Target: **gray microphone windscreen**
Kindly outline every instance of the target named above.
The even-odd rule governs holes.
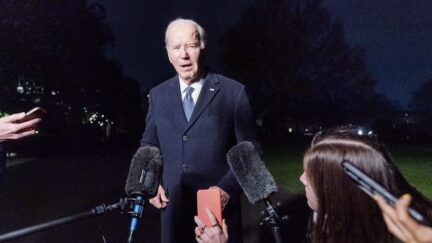
[[[162,157],[160,151],[157,147],[149,146],[143,146],[138,149],[134,155],[131,161],[130,167],[125,187],[125,191],[128,196],[135,195],[140,195],[145,198],[149,198],[155,196],[157,192],[160,181],[162,170],[162,163],[163,165]]]
[[[227,160],[230,167],[249,201],[253,204],[258,201],[268,198],[272,193],[277,191],[277,186],[272,176],[266,167],[259,154],[252,143],[246,141],[238,144],[230,149],[227,154]]]

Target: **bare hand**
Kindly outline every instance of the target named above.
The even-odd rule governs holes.
[[[23,111],[22,113],[18,113],[4,117],[0,118],[0,142],[8,140],[14,140],[22,138],[36,133],[36,127],[35,129],[36,124],[42,120],[38,118],[34,119],[21,123],[14,123],[25,117],[25,113]]]
[[[166,195],[165,191],[161,185],[159,185],[158,190],[158,191],[157,195],[149,200],[150,203],[155,207],[159,209],[164,208],[166,207],[169,201],[169,200]]]
[[[223,211],[226,206],[230,198],[230,196],[223,190],[219,187],[215,186],[209,187],[212,189],[219,189],[221,193],[221,207]]]
[[[206,212],[210,221],[213,226],[209,227],[205,226],[205,225],[202,221],[201,222],[197,216],[194,217],[195,223],[198,225],[195,229],[196,241],[199,243],[226,243],[228,240],[228,231],[227,226],[225,222],[225,220],[223,220],[222,228],[221,228],[212,212],[207,208],[206,207]]]
[[[411,201],[411,195],[406,194],[399,198],[395,205],[395,209],[393,208],[385,202],[380,197],[376,197],[377,204],[381,208],[385,222],[389,231],[402,241],[408,243],[432,243],[432,228],[424,226],[418,223],[409,216],[407,209]]]

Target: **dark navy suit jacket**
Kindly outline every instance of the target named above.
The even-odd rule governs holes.
[[[226,161],[226,153],[233,146],[242,141],[250,141],[260,150],[256,135],[255,124],[247,95],[244,86],[236,81],[217,74],[207,73],[202,89],[189,122],[186,119],[183,109],[178,75],[152,89],[149,94],[149,107],[146,122],[146,128],[141,141],[141,146],[152,145],[161,148],[164,163],[162,181],[163,186],[170,200],[166,209],[162,210],[162,242],[166,243],[181,242],[194,242],[194,226],[193,217],[196,213],[196,190],[201,189],[206,189],[211,186],[218,186],[230,195],[231,200],[223,215],[226,219],[229,226],[230,242],[241,243],[241,217],[239,197],[242,191],[235,177]]]

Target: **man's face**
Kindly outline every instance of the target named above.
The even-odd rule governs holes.
[[[166,46],[170,63],[172,64],[179,76],[189,84],[195,82],[199,76],[201,67],[200,64],[200,56],[201,52],[199,35],[195,27],[189,24],[178,24],[173,26],[168,30],[167,37],[167,41]]]

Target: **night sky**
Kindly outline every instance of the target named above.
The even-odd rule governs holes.
[[[378,82],[377,91],[382,93],[406,106],[409,101],[411,93],[420,83],[432,77],[432,0],[327,0],[325,4],[329,9],[332,15],[342,23],[347,41],[352,45],[360,45],[366,49],[366,58],[369,69]],[[95,0],[107,8],[107,20],[114,34],[116,46],[109,50],[110,55],[120,60],[123,65],[125,73],[139,81],[144,89],[148,89],[158,82],[172,76],[174,72],[167,59],[164,47],[164,34],[165,28],[169,21],[177,17],[193,18],[207,30],[208,43],[207,47],[208,51],[207,62],[214,71],[220,71],[220,66],[218,62],[218,40],[226,27],[235,24],[238,20],[242,9],[254,1],[240,0],[234,1],[222,0],[214,1],[192,0],[175,1],[165,0]]]

